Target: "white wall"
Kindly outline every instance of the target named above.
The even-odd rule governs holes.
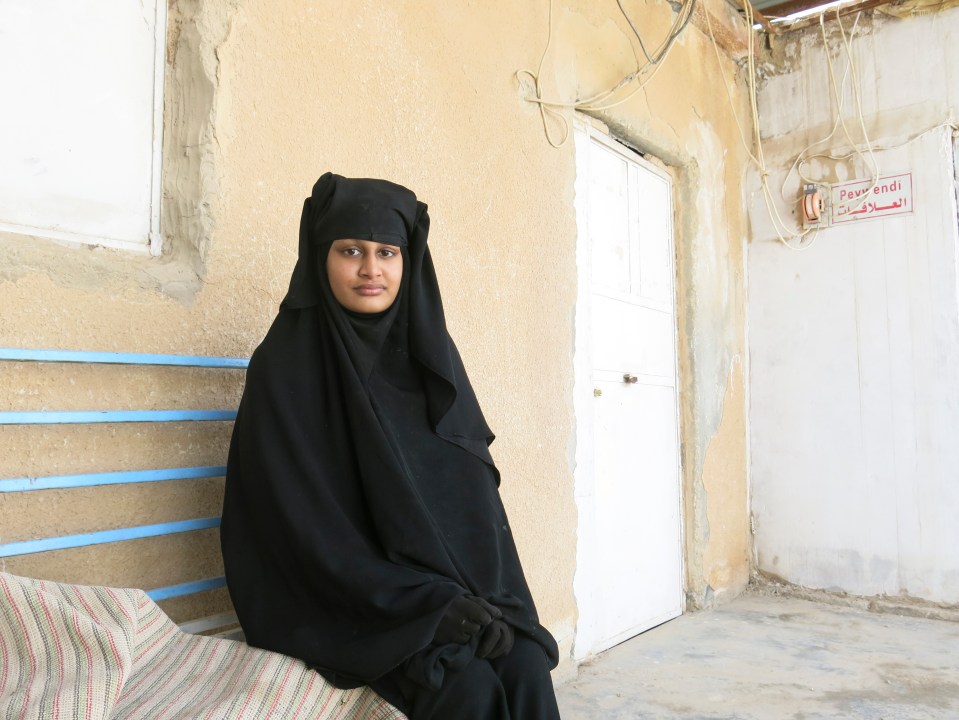
[[[751,473],[756,561],[760,570],[797,584],[864,595],[906,595],[939,602],[959,603],[959,280],[957,276],[957,207],[952,131],[941,128],[904,147],[877,153],[881,174],[913,173],[914,214],[825,229],[807,251],[791,251],[775,238],[758,195],[752,198],[753,239],[749,249],[749,330],[751,361]],[[891,147],[921,131],[959,117],[959,10],[933,16],[861,22],[853,53],[863,79],[863,113],[873,142]],[[769,182],[777,194],[788,166],[808,143],[827,134],[836,110],[829,94],[823,42],[816,29],[794,39],[778,53],[778,68],[762,86],[760,116],[773,171]],[[859,160],[822,163],[811,168],[830,183],[870,176],[870,170]],[[830,44],[834,59],[842,59],[834,26]],[[799,186],[793,174],[786,195],[795,197]],[[857,123],[847,99],[847,124]]]

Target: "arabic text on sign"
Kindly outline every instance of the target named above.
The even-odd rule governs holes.
[[[913,212],[911,172],[896,175],[880,177],[874,185],[872,178],[856,180],[832,186],[832,224],[839,224]]]

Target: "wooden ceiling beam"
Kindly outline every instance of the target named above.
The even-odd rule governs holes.
[[[852,14],[884,5],[889,4],[892,0],[864,0],[863,2],[842,6],[826,11],[825,21],[834,20],[838,17],[845,17]],[[819,14],[788,23],[771,23],[774,30],[773,34],[780,34],[804,29],[819,23]]]
[[[763,10],[769,18],[774,19],[788,16],[794,13],[814,7],[822,3],[817,0],[786,0],[788,1],[768,6]]]
[[[769,19],[761,12],[754,7],[750,7],[755,22],[759,23],[767,33],[774,34],[775,31]],[[749,4],[749,0],[737,0],[738,4],[742,7],[743,11],[747,11],[747,4]]]

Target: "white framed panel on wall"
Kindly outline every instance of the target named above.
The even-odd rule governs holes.
[[[0,95],[3,99],[0,139],[0,231],[159,254],[159,210],[162,137],[162,89],[165,60],[166,2],[162,0],[0,0]]]

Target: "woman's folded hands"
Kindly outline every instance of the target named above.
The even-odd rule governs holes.
[[[513,646],[513,630],[502,618],[502,611],[482,598],[470,595],[464,595],[457,598],[452,602],[441,620],[434,636],[434,643],[440,645],[449,643],[464,644],[469,642],[478,634],[479,640],[476,652],[477,657],[491,659],[507,654]]]

